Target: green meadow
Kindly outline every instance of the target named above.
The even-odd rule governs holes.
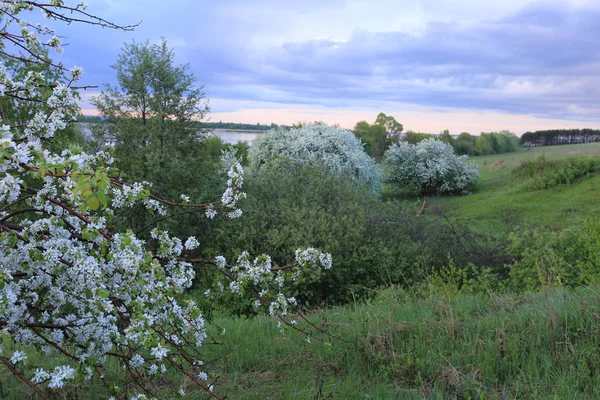
[[[559,185],[543,190],[527,190],[518,179],[511,177],[511,171],[523,162],[535,159],[542,156],[550,160],[575,156],[600,157],[600,143],[525,148],[517,152],[476,157],[471,158],[477,163],[481,176],[474,193],[466,196],[456,196],[433,199],[445,204],[450,214],[467,220],[475,229],[487,233],[504,232],[516,223],[527,226],[541,225],[554,230],[558,230],[576,224],[584,223],[589,217],[600,213],[600,175],[585,177],[572,184]]]

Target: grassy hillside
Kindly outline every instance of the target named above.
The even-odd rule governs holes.
[[[455,215],[468,219],[470,224],[481,232],[492,233],[502,231],[517,223],[524,225],[543,225],[553,229],[561,229],[570,225],[584,222],[589,216],[600,214],[600,175],[584,178],[572,184],[559,185],[550,189],[530,191],[519,186],[519,182],[511,178],[511,171],[525,161],[534,159],[543,155],[548,159],[563,158],[576,155],[596,157],[600,157],[600,143],[529,148],[513,153],[476,157],[472,158],[480,167],[481,178],[474,193],[467,196],[444,197],[439,199]]]
[[[328,328],[349,342],[334,340],[326,344],[305,342],[304,338],[293,333],[280,334],[271,320],[258,318],[252,321],[226,319],[219,322],[227,331],[220,353],[229,354],[215,363],[219,376],[217,383],[221,393],[235,399],[541,399],[579,399],[600,398],[600,357],[598,351],[600,344],[599,326],[600,296],[595,288],[585,288],[572,292],[561,290],[549,290],[543,293],[518,296],[492,295],[472,295],[408,297],[402,292],[389,289],[369,304],[327,310],[317,316],[325,319]]]

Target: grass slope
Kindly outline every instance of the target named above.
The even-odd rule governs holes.
[[[491,233],[500,232],[509,228],[517,221],[522,225],[542,225],[557,230],[575,224],[582,223],[590,217],[600,213],[600,175],[584,178],[572,184],[559,185],[545,190],[526,190],[511,178],[510,172],[524,161],[534,159],[543,155],[547,158],[562,158],[575,155],[600,157],[600,143],[529,148],[512,153],[471,158],[479,165],[481,178],[474,193],[466,196],[448,196],[439,198],[453,214],[469,220],[470,224],[480,232]]]
[[[518,296],[492,295],[457,295],[449,298],[433,296],[419,299],[406,297],[402,292],[387,290],[369,304],[328,310],[322,313],[330,329],[349,342],[334,340],[327,344],[305,342],[304,338],[292,333],[280,334],[271,320],[259,318],[251,321],[226,319],[219,323],[228,330],[222,351],[229,354],[215,364],[220,376],[216,385],[221,393],[233,399],[564,399],[600,398],[600,358],[599,295],[596,289],[584,288],[576,291],[552,290],[542,293]]]

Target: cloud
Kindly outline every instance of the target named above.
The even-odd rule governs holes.
[[[448,23],[429,23],[422,34],[413,35],[402,32],[378,32],[357,31],[346,41],[320,40],[286,43],[257,55],[243,54],[246,66],[240,70],[244,79],[239,83],[239,73],[231,80],[226,73],[222,75],[224,90],[217,90],[217,95],[248,96],[254,100],[300,102],[345,107],[350,104],[375,105],[379,102],[397,101],[424,105],[496,110],[559,118],[599,118],[600,72],[600,42],[596,40],[600,33],[600,10],[582,8],[535,5],[505,18],[464,26]]]
[[[253,102],[255,109],[264,109],[260,104],[282,104],[341,110],[363,109],[378,110],[415,106],[436,109],[479,111],[578,121],[600,121],[600,23],[600,5],[592,0],[546,1],[415,0],[409,1],[383,0],[376,3],[356,0],[284,2],[274,0],[202,2],[182,0],[176,6],[160,1],[132,1],[97,0],[93,11],[121,24],[143,22],[133,33],[73,25],[63,32],[71,43],[62,61],[67,65],[76,64],[85,67],[84,84],[115,83],[114,72],[108,67],[115,62],[122,43],[131,40],[157,42],[163,36],[175,50],[177,63],[190,63],[199,83],[204,85],[208,97],[228,102],[227,111],[248,110],[243,102]]]

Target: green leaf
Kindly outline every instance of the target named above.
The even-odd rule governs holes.
[[[87,206],[92,210],[98,210],[100,205],[100,202],[98,198],[94,196],[87,199]]]

